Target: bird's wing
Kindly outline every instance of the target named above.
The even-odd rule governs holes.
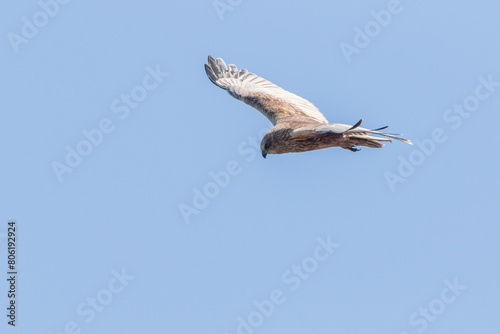
[[[357,137],[380,141],[391,141],[394,139],[402,141],[411,145],[413,145],[410,140],[399,137],[401,134],[390,134],[378,131],[387,128],[387,126],[377,129],[372,130],[360,127],[362,120],[361,120],[351,127],[350,125],[334,123],[312,127],[309,125],[295,129],[290,133],[291,137],[299,137],[310,136],[316,134],[325,134],[329,133],[338,134],[342,134],[348,137]],[[384,137],[386,138],[375,137],[380,136]]]
[[[260,111],[265,116],[275,125],[281,120],[287,117],[305,117],[323,123],[328,124],[327,120],[321,112],[310,102],[254,74],[249,72],[245,69],[240,70],[234,65],[230,63],[229,68],[224,61],[219,58],[216,60],[210,56],[208,58],[208,64],[205,64],[205,69],[208,77],[214,84],[224,89],[233,97],[244,102]]]

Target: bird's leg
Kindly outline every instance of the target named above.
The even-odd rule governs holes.
[[[360,148],[356,148],[354,145],[346,148],[353,152],[356,152],[361,150]]]

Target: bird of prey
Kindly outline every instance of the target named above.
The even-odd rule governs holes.
[[[262,156],[266,158],[267,154],[278,154],[294,152],[302,152],[332,147],[340,147],[355,152],[360,150],[356,146],[362,146],[374,148],[380,148],[384,145],[378,142],[391,142],[396,139],[412,145],[410,140],[404,139],[392,134],[379,132],[388,126],[373,130],[360,127],[362,119],[353,126],[335,123],[329,123],[323,114],[310,102],[244,69],[240,70],[233,64],[227,65],[222,59],[209,56],[205,68],[208,78],[216,85],[225,90],[233,97],[244,102],[258,110],[271,121],[274,127],[265,134],[261,143]]]

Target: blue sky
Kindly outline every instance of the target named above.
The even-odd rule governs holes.
[[[500,290],[498,286],[500,165],[499,153],[500,61],[498,2],[460,3],[453,1],[255,1],[239,0],[115,2],[45,0],[2,3],[0,82],[4,107],[0,117],[2,151],[0,240],[2,332],[15,333],[316,333],[473,333],[498,331]],[[209,53],[255,73],[313,102],[331,122],[353,124],[362,118],[369,129],[389,125],[389,132],[402,133],[416,145],[394,142],[381,149],[366,148],[356,153],[336,148],[297,154],[260,156],[257,146],[271,124],[260,114],[210,83],[202,67]],[[17,221],[17,326],[7,325],[7,221]]]

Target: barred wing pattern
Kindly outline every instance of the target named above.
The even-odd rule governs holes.
[[[244,102],[260,111],[265,116],[275,125],[283,119],[293,117],[301,117],[321,123],[328,124],[327,120],[321,112],[310,102],[286,90],[255,74],[249,72],[245,69],[240,70],[233,64],[228,65],[220,58],[215,59],[209,55],[208,60],[208,64],[204,64],[207,75],[212,82],[219,87],[226,90],[233,97]]]

